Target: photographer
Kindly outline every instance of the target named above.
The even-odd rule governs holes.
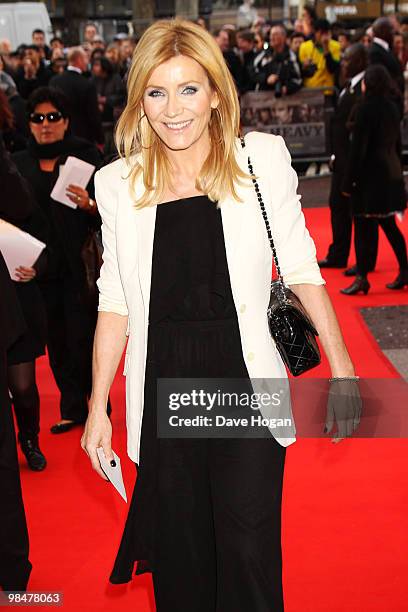
[[[52,75],[52,73],[41,58],[40,50],[37,45],[32,44],[26,47],[24,51],[22,65],[18,71],[16,77],[17,88],[22,98],[27,99],[32,92],[39,87],[47,85]]]
[[[330,24],[327,20],[323,19],[315,21],[313,38],[302,43],[299,50],[299,59],[302,67],[303,83],[305,87],[313,88],[328,87],[332,87],[336,84],[340,67],[341,51],[340,44],[331,38]]]
[[[299,90],[302,86],[302,79],[300,70],[295,53],[289,47],[287,43],[287,34],[283,25],[277,25],[271,28],[270,37],[270,47],[264,52],[262,52],[255,58],[253,70],[249,74],[255,90],[274,90],[276,97],[293,94]]]

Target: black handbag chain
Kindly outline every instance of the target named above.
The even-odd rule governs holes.
[[[279,264],[275,246],[270,226],[262,196],[260,190],[253,168],[251,160],[248,154],[248,166],[252,181],[257,197],[260,206],[266,229],[272,252],[273,258],[277,272],[278,278],[282,286],[282,292],[281,299],[286,301],[286,296],[283,290],[284,283]],[[241,143],[243,149],[246,145],[243,137],[241,137]]]
[[[276,280],[271,280],[270,293],[270,299],[267,311],[268,325],[270,334],[285,364],[293,375],[297,376],[319,364],[321,359],[318,345],[315,338],[318,333],[300,300],[290,288],[286,286],[283,280],[269,222],[260,190],[256,178],[250,157],[248,155],[248,167],[262,213],[278,276]],[[241,145],[245,149],[245,142],[241,137]]]

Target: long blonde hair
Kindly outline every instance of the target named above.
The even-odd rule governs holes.
[[[144,193],[134,202],[138,208],[159,202],[166,186],[171,185],[170,165],[162,142],[151,127],[143,111],[142,102],[145,89],[152,73],[157,66],[178,55],[187,56],[197,61],[207,73],[211,87],[217,93],[219,102],[217,109],[212,111],[209,126],[211,149],[196,181],[196,188],[209,196],[212,201],[220,201],[229,194],[240,202],[235,186],[248,176],[239,166],[235,157],[236,138],[239,134],[240,115],[238,98],[234,82],[219,47],[211,35],[199,26],[184,20],[176,19],[157,21],[145,31],[136,47],[128,77],[128,102],[116,126],[115,141],[120,157],[125,159],[129,170],[131,195],[135,196],[135,184],[138,177],[143,175]]]

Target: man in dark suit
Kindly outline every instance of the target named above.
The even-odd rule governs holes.
[[[236,33],[236,37],[237,45],[245,73],[245,84],[243,92],[255,89],[252,83],[251,83],[248,75],[253,71],[254,61],[260,51],[256,48],[255,41],[255,34],[249,30],[243,30]]]
[[[88,140],[93,143],[103,144],[103,137],[100,112],[98,106],[97,94],[95,85],[82,74],[87,71],[88,63],[87,56],[81,47],[75,47],[70,52],[68,56],[68,66],[66,71],[61,74],[54,76],[50,81],[49,85],[62,90],[68,100],[70,105],[71,129],[74,135]]]
[[[402,66],[392,50],[393,46],[393,27],[391,21],[386,17],[379,17],[374,23],[372,27],[374,37],[368,53],[368,64],[382,64],[388,71],[401,93],[404,94],[404,79]]]
[[[370,65],[377,64],[381,64],[387,69],[395,84],[395,90],[393,98],[399,110],[401,119],[403,118],[404,112],[404,90],[405,84],[402,67],[399,61],[395,56],[393,52],[393,26],[390,20],[386,17],[380,17],[374,23],[372,27],[374,36],[368,52],[368,62]],[[374,269],[377,256],[378,246],[378,227],[376,227],[372,234],[370,245],[369,260],[369,271]],[[356,266],[353,266],[345,271],[345,276],[351,276],[356,274]]]
[[[230,38],[227,30],[222,28],[214,31],[214,38],[223,54],[224,59],[229,69],[237,88],[241,92],[247,90],[247,82],[245,70],[240,58],[234,50],[230,48]]]
[[[331,158],[333,170],[329,202],[330,206],[333,241],[330,245],[325,259],[319,261],[320,267],[326,267],[339,268],[346,267],[350,249],[352,228],[352,217],[350,207],[350,198],[345,197],[342,193],[341,188],[349,152],[351,127],[350,121],[352,112],[362,93],[361,86],[365,70],[367,66],[367,51],[362,43],[357,43],[347,49],[342,61],[346,80],[344,88],[340,93],[336,110],[331,123],[330,137],[332,154]]]

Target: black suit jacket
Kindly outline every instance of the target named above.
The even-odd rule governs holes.
[[[237,88],[240,92],[246,90],[246,72],[244,67],[238,55],[232,50],[227,51],[223,52],[224,59],[230,71],[235,83]]]
[[[368,60],[369,64],[382,64],[388,71],[394,80],[403,95],[405,85],[403,73],[403,70],[399,61],[390,50],[388,51],[378,44],[373,42],[370,47],[368,53]]]
[[[349,153],[350,147],[350,142],[351,128],[350,123],[352,112],[356,104],[360,100],[362,93],[361,87],[362,81],[361,79],[354,88],[346,90],[342,96],[338,99],[337,107],[331,122],[330,138],[331,146],[331,151],[335,156],[335,160],[334,169],[335,173],[340,173],[344,172],[345,167]]]
[[[58,88],[63,91],[69,101],[71,117],[71,130],[74,135],[85,139],[93,143],[103,143],[103,138],[100,112],[98,107],[96,87],[94,83],[78,72],[67,70],[61,74],[56,75],[51,79],[49,85]]]

